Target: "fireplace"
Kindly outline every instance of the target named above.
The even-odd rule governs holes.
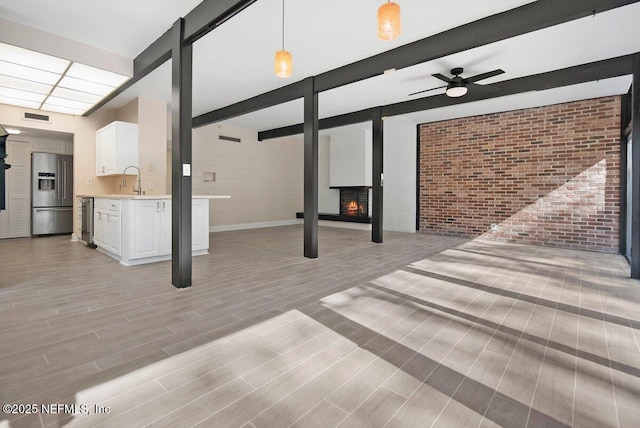
[[[318,213],[318,220],[325,220],[343,222],[371,224],[371,219],[368,211],[369,205],[369,191],[370,187],[366,186],[360,186],[340,187],[336,186],[331,189],[340,189],[339,210],[339,214],[331,213]],[[304,212],[296,212],[296,218],[304,218]]]
[[[368,210],[369,204],[369,187],[340,187],[340,215],[352,217],[363,217],[368,218],[369,216]]]

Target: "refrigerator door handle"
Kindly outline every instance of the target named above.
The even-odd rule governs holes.
[[[59,202],[60,199],[60,182],[61,180],[60,161],[57,161],[56,177],[56,181],[58,181],[58,183],[56,183],[56,195]]]
[[[52,207],[50,208],[35,208],[33,209],[37,212],[56,211],[69,211],[73,209],[73,207],[63,207],[57,208],[59,207]]]
[[[62,192],[62,199],[63,201],[66,200],[67,196],[66,189],[66,184],[67,174],[66,161],[63,161],[62,181],[62,187],[63,185]]]

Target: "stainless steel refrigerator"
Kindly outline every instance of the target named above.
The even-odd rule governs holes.
[[[31,236],[54,234],[71,234],[73,230],[73,156],[44,153],[32,153],[32,201]]]

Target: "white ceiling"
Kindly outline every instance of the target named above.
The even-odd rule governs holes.
[[[402,9],[402,35],[394,42],[382,42],[376,36],[376,10],[383,0],[308,0],[286,1],[285,46],[293,55],[293,77],[282,80],[273,74],[273,55],[281,46],[281,0],[259,0],[235,17],[194,44],[194,89],[193,114],[198,115],[419,39],[468,22],[531,2],[526,0],[461,0],[454,2],[427,2],[423,0],[397,0]],[[543,72],[640,51],[640,39],[637,35],[637,23],[640,18],[640,4],[634,4],[600,14],[456,54],[325,92],[320,95],[320,116],[324,117],[412,99],[406,94],[442,85],[431,73],[448,74],[450,67],[463,66],[467,77],[501,67],[507,73],[480,83],[489,83]],[[0,0],[0,14],[7,19],[128,56],[134,57],[197,4],[199,0],[139,0],[128,2],[97,0],[62,0],[43,2],[39,0]],[[514,109],[627,92],[631,79],[627,77],[603,82],[513,96],[410,114],[404,117],[414,123],[492,111]],[[302,102],[297,100],[285,104],[229,120],[231,125],[261,130],[302,122]],[[170,67],[167,63],[109,103],[109,107],[119,107],[138,95],[170,101]]]

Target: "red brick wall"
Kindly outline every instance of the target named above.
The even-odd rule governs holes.
[[[619,249],[620,97],[607,97],[542,107],[424,124],[420,126],[420,231],[424,232],[559,247],[617,253]]]

